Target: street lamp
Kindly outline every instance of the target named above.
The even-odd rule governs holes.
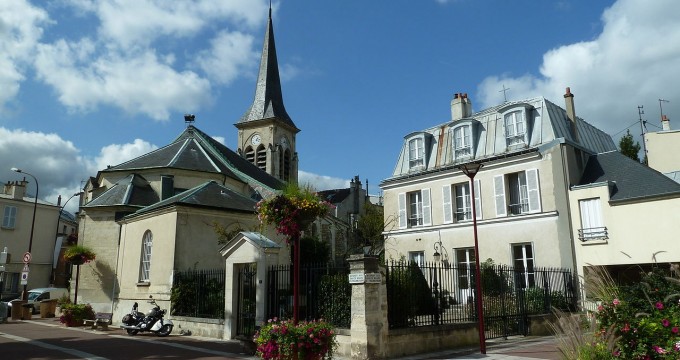
[[[470,179],[473,225],[474,242],[475,258],[475,282],[477,290],[476,299],[476,305],[478,317],[479,338],[481,354],[486,354],[485,335],[482,295],[483,291],[481,279],[479,256],[479,251],[477,230],[476,211],[475,197],[474,178],[483,165],[480,163],[469,163],[458,166],[462,171]]]
[[[434,262],[439,263],[441,259],[442,256],[439,251],[444,251],[442,245],[441,236],[439,233],[439,240],[434,243],[434,247],[435,253],[434,251],[433,258]]]
[[[57,220],[55,235],[55,239],[54,252],[57,258],[59,254],[57,248],[57,239],[59,232],[59,224],[63,211],[70,200],[76,196],[80,196],[84,193],[82,191],[72,195],[60,208]],[[57,264],[55,263],[53,258],[53,263],[52,270],[50,278],[53,285],[56,279],[56,274],[55,269]]]
[[[39,186],[37,178],[33,175],[29,173],[25,172],[20,169],[14,167],[10,169],[15,172],[24,174],[28,175],[33,178],[36,184],[36,192],[35,196],[33,214],[30,234],[28,250],[28,253],[31,253],[32,247],[33,237],[34,231],[35,219],[37,207],[37,203],[39,191]],[[28,299],[27,284],[24,284],[23,289],[22,300],[26,301]]]

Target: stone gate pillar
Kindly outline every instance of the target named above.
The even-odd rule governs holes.
[[[362,255],[351,255],[349,259],[350,267],[349,281],[352,286],[351,311],[351,359],[382,359],[386,358],[388,331],[387,304],[387,296],[384,273],[378,263],[378,258]]]

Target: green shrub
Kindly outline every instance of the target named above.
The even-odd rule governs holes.
[[[349,328],[351,319],[351,295],[352,289],[346,274],[338,274],[334,275],[326,275],[322,277],[319,287],[319,312],[324,320],[338,327]]]
[[[84,320],[88,319],[92,321],[95,317],[94,312],[90,304],[73,304],[69,303],[61,306],[61,310],[62,314],[59,321],[67,326],[78,326],[83,325]]]
[[[401,261],[390,268],[387,286],[390,290],[392,294],[388,303],[388,308],[390,323],[390,327],[405,327],[411,324],[414,320],[416,316],[427,315],[433,315],[436,311],[436,300],[419,266],[414,261],[407,264]]]

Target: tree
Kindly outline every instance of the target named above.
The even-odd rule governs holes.
[[[641,148],[640,142],[633,142],[633,136],[628,129],[626,135],[622,136],[619,142],[619,148],[621,153],[626,156],[640,163],[640,160],[638,154]]]
[[[369,245],[375,248],[382,245],[383,239],[383,232],[385,228],[384,215],[383,207],[366,202],[364,205],[364,214],[357,222],[357,229],[358,237],[362,245]]]

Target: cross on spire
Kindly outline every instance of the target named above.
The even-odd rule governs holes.
[[[510,91],[510,88],[505,88],[505,86],[503,83],[503,89],[498,92],[503,92],[504,96],[504,102],[507,102],[507,94],[506,94],[509,89]]]

